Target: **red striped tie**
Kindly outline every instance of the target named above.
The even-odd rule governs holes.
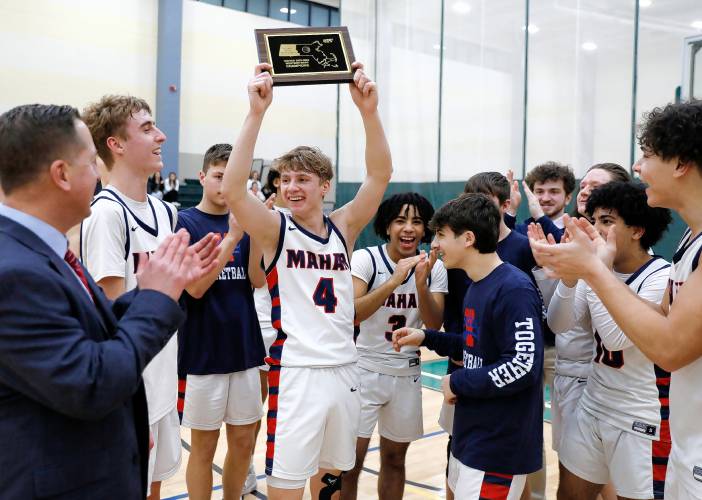
[[[90,289],[82,267],[79,263],[77,258],[73,252],[69,249],[67,249],[64,259],[69,265],[73,270],[78,277],[85,288],[88,292],[92,300],[94,301],[94,297]]]

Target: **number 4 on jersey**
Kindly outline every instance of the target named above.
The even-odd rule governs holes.
[[[324,313],[335,313],[338,300],[335,295],[333,278],[320,278],[319,282],[313,294],[313,298],[315,305],[324,307]]]

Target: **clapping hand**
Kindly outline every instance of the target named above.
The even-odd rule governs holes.
[[[420,252],[419,256],[422,257],[416,265],[415,268],[415,282],[420,286],[424,286],[428,284],[428,280],[432,269],[437,260],[438,256],[436,250],[432,249],[427,255],[424,251]]]
[[[197,242],[189,246],[190,236],[184,228],[176,233],[168,236],[148,259],[140,259],[139,267],[136,274],[138,285],[141,290],[149,289],[161,292],[177,301],[185,288],[213,270],[217,264],[216,259],[219,253],[219,236],[210,233]]]
[[[584,277],[597,266],[603,264],[611,269],[616,251],[616,230],[615,226],[610,227],[606,240],[602,237],[589,221],[583,218],[577,219],[572,218],[566,214],[563,218],[568,235],[566,242],[557,245],[534,238],[530,234],[530,244],[536,262],[546,268],[550,276],[572,281]]]
[[[514,178],[514,173],[512,169],[507,170],[506,177],[510,185],[510,205],[507,211],[511,216],[516,216],[521,200],[522,196],[520,191],[518,182]]]

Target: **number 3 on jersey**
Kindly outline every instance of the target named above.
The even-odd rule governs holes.
[[[390,325],[390,331],[385,333],[385,337],[388,341],[392,342],[392,335],[395,330],[402,328],[406,326],[406,317],[403,315],[394,315],[389,317],[388,322]]]
[[[333,278],[320,278],[317,286],[313,294],[313,300],[316,306],[324,307],[324,313],[335,313],[338,300],[335,295]]]

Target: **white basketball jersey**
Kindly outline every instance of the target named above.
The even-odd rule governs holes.
[[[145,202],[137,202],[128,198],[113,187],[108,186],[97,194],[92,204],[92,214],[81,225],[81,259],[93,277],[98,281],[107,276],[123,277],[125,281],[125,290],[129,291],[137,286],[136,271],[140,259],[147,258],[174,229],[177,213],[174,207],[150,195]],[[175,333],[166,345],[151,361],[142,372],[149,410],[149,421],[152,425],[174,408],[177,402],[177,338]]]
[[[650,361],[622,332],[595,293],[588,287],[587,298],[596,343],[591,372],[581,400],[584,409],[598,418],[622,430],[654,440],[670,441],[667,418],[668,414],[667,407],[669,374]],[[616,274],[638,295],[651,302],[660,303],[665,293],[670,264],[660,257],[654,257],[633,274],[629,275]]]
[[[555,374],[560,375],[579,378],[587,378],[590,374],[594,349],[594,341],[590,316],[587,300],[587,284],[581,280],[576,285],[573,308],[574,323],[571,329],[563,333],[555,334],[556,357],[555,366]]]
[[[271,297],[267,287],[263,287],[254,289],[254,302],[260,327],[262,330],[267,330],[272,328],[271,319]],[[281,207],[275,207],[274,205],[273,209],[279,212],[287,214],[290,213],[289,209]]]
[[[391,340],[393,331],[404,326],[418,328],[423,325],[419,312],[418,296],[413,268],[403,283],[393,291],[378,310],[360,324],[356,345],[359,355],[358,366],[371,371],[396,376],[420,374],[419,348],[405,345],[399,353],[394,351]],[[368,284],[368,292],[377,289],[390,279],[395,269],[395,263],[388,257],[386,244],[355,251],[352,257],[352,274]],[[442,262],[438,260],[432,269],[428,285],[431,293],[447,293],[447,274]]]
[[[266,271],[268,286],[272,302],[271,318],[273,327],[278,330],[278,337],[271,347],[266,361],[270,364],[288,367],[330,367],[356,363],[357,355],[353,340],[353,329],[354,312],[352,279],[345,241],[337,227],[326,217],[327,237],[322,238],[297,225],[290,215],[281,214],[281,228],[276,256]]]
[[[684,367],[672,372],[670,388],[670,423],[673,445],[670,461],[681,473],[675,476],[685,482],[687,489],[697,497],[702,498],[702,429],[700,422],[702,411],[702,357]],[[675,298],[699,263],[702,250],[702,235],[700,234],[693,238],[689,228],[684,235],[674,257],[670,277],[670,306],[675,308]]]

